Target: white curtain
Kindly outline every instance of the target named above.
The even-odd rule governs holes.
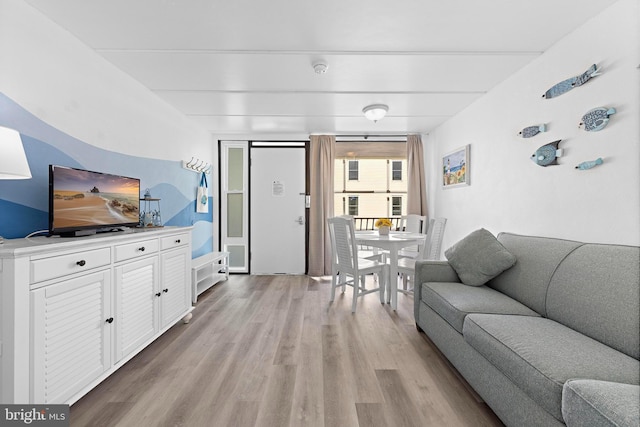
[[[326,219],[334,215],[334,170],[335,148],[335,136],[321,135],[311,135],[310,140],[310,194],[311,200],[309,216],[309,275],[314,276],[331,275],[331,246]]]
[[[427,216],[426,183],[424,165],[425,162],[423,152],[423,148],[420,134],[407,135],[407,175],[408,179],[407,184],[407,214],[413,214]]]

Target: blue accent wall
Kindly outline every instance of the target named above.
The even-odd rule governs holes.
[[[161,199],[160,207],[163,224],[169,226],[193,226],[192,237],[192,256],[196,257],[213,251],[213,198],[209,198],[209,214],[196,213],[196,194],[200,176],[181,167],[181,159],[171,161],[132,156],[107,150],[93,146],[70,136],[46,124],[0,92],[0,126],[11,128],[20,132],[32,175],[32,179],[22,180],[0,180],[0,236],[7,238],[22,238],[34,232],[48,229],[48,165],[52,164],[138,178],[141,180],[141,192],[149,187],[152,197]],[[142,141],[139,143],[153,146],[153,141]]]

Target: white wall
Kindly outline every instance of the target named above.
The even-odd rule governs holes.
[[[604,243],[640,245],[640,132],[639,83],[640,45],[638,0],[621,0],[561,40],[538,58],[462,112],[446,122],[424,138],[430,214],[448,218],[443,250],[477,228],[484,227],[495,234],[504,231]],[[470,186],[445,189],[441,186],[442,155],[470,143]],[[603,74],[557,98],[544,99],[540,96],[555,83],[583,72],[594,62],[602,68]],[[577,127],[582,115],[592,108],[601,106],[614,107],[618,110],[606,128],[599,132],[585,132]],[[557,166],[540,167],[529,159],[538,147],[561,138],[564,155]],[[548,131],[527,140],[516,136],[523,127],[547,122]],[[587,171],[573,169],[580,162],[604,158],[603,165]]]
[[[189,159],[192,155],[213,162],[217,151],[210,133],[167,104],[143,86],[105,60],[77,39],[22,0],[0,0],[0,91],[48,124],[80,140],[95,146],[126,154],[169,160]]]

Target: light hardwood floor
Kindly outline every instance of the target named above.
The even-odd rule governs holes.
[[[479,401],[424,335],[416,330],[413,315],[413,297],[399,294],[397,313],[381,303],[375,292],[359,299],[356,314],[351,314],[351,289],[329,304],[330,279],[299,276],[260,276],[232,275],[228,282],[222,282],[200,296],[190,324],[179,323],[110,377],[71,407],[71,426],[341,426],[501,426],[500,422],[487,406]]]

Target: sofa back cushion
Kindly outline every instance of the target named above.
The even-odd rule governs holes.
[[[499,233],[498,240],[517,260],[514,266],[492,279],[487,285],[505,294],[527,306],[543,316],[547,316],[545,303],[548,287],[552,277],[558,266],[566,256],[584,243],[559,239],[541,237],[523,236],[510,233]]]
[[[630,356],[639,359],[640,347],[640,248],[636,247],[616,245],[584,244],[566,257],[558,267],[551,280],[547,294],[546,316]]]

